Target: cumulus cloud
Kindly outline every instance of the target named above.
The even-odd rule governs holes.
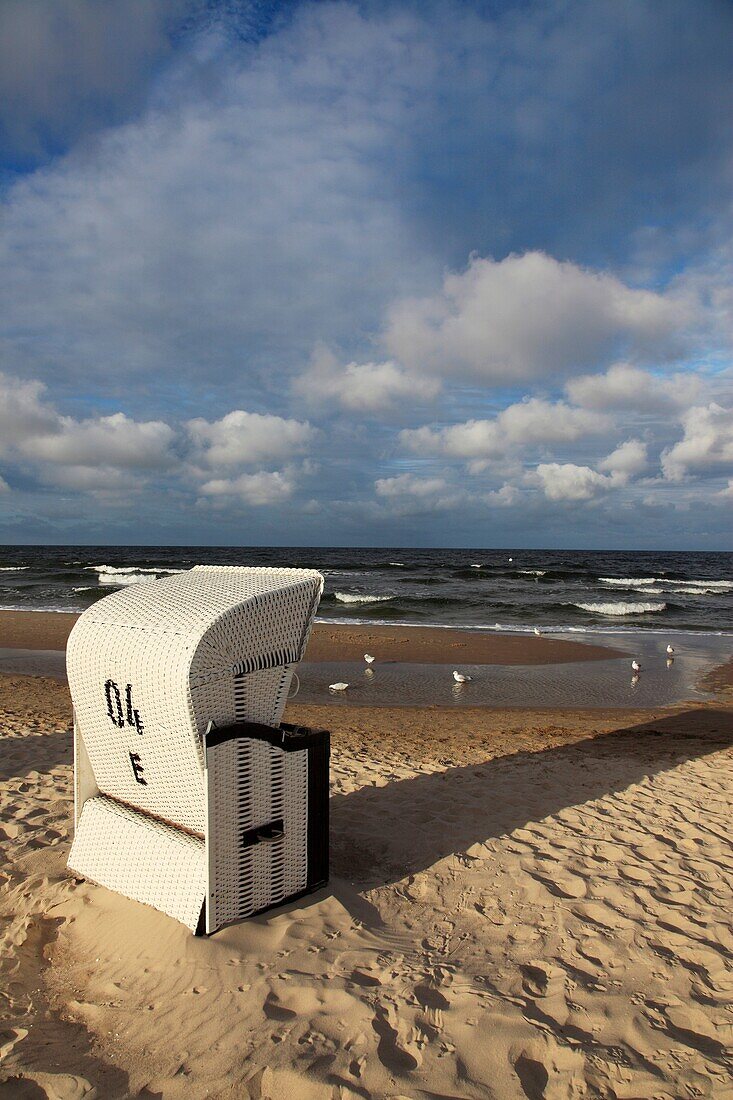
[[[672,411],[687,406],[699,396],[703,382],[692,373],[679,373],[671,377],[658,377],[629,363],[615,363],[604,374],[584,375],[568,381],[565,388],[568,395],[575,404],[596,410],[630,409],[642,412],[659,412]]]
[[[504,508],[510,508],[517,504],[521,498],[522,493],[519,487],[510,483],[506,483],[497,490],[490,491],[484,495],[484,499],[487,504],[498,506]]]
[[[213,479],[203,484],[199,491],[204,497],[226,499],[236,498],[246,504],[254,506],[265,506],[279,503],[288,500],[294,492],[295,480],[290,470],[272,472],[262,471],[250,474],[245,473],[235,478],[225,479]]]
[[[375,488],[377,495],[390,498],[407,494],[412,496],[425,497],[433,497],[439,493],[444,493],[448,487],[446,481],[442,477],[422,478],[409,472],[389,478],[379,479],[375,482]]]
[[[231,472],[233,468],[265,466],[304,454],[319,434],[306,422],[236,409],[215,422],[197,418],[180,427],[160,420],[138,421],[121,412],[80,420],[61,414],[49,400],[42,382],[26,381],[0,374],[0,440],[4,459],[34,470],[42,482],[75,491],[100,494],[141,489],[152,475],[179,476],[200,484],[198,491],[205,500],[227,499],[258,506],[277,503],[291,497],[300,474],[314,473],[316,467],[308,460],[275,471],[264,469]]]
[[[692,407],[682,418],[684,434],[682,440],[663,452],[661,461],[665,477],[672,481],[679,481],[690,475],[720,476],[728,474],[733,468],[733,408],[725,408],[715,402],[705,406]]]
[[[319,348],[313,356],[310,367],[294,381],[294,392],[312,404],[335,404],[347,410],[374,412],[383,410],[402,400],[415,401],[430,400],[437,396],[441,386],[437,380],[410,373],[393,361],[360,363],[352,362],[342,366],[334,354],[325,348]]]
[[[115,487],[123,484],[132,485],[135,473],[164,471],[171,466],[175,430],[162,421],[137,422],[122,413],[80,420],[60,414],[50,401],[43,384],[36,380],[25,381],[6,375],[0,375],[0,451],[6,459],[35,467],[44,482],[82,491]]]
[[[171,460],[170,447],[174,437],[174,430],[162,421],[136,422],[121,412],[112,415],[83,421],[76,421],[68,417],[59,417],[54,431],[47,434],[37,434],[25,439],[19,449],[28,459],[74,467],[111,467],[142,470],[149,469],[160,471],[168,466]]]
[[[464,373],[489,381],[505,382],[572,373],[588,366],[602,366],[624,349],[645,356],[672,358],[682,351],[678,337],[684,320],[679,305],[655,292],[630,288],[613,275],[593,272],[537,251],[496,260],[473,257],[465,273],[446,275],[441,293],[430,297],[407,299],[392,306],[384,338],[387,349],[409,368]]]
[[[607,418],[595,412],[571,407],[563,402],[552,402],[539,398],[528,398],[509,406],[492,419],[472,420],[435,430],[427,426],[403,430],[400,435],[401,442],[413,452],[424,455],[439,454],[469,460],[485,460],[504,457],[513,450],[532,445],[573,441],[608,430],[610,423]]]
[[[440,511],[457,507],[467,496],[466,492],[452,487],[443,476],[420,476],[413,473],[404,473],[395,476],[376,480],[374,486],[376,495],[389,504],[396,514],[407,514],[418,511]]]
[[[600,474],[589,467],[568,463],[544,463],[538,465],[535,472],[546,497],[552,501],[585,501],[590,500],[610,487],[611,479]]]
[[[197,458],[210,467],[257,464],[286,459],[306,451],[318,433],[309,423],[268,414],[262,414],[239,410],[234,410],[213,423],[201,418],[188,421],[187,429],[197,451]]]
[[[646,444],[639,440],[632,439],[624,442],[598,464],[598,469],[609,473],[613,482],[619,485],[625,485],[631,479],[644,472],[648,464],[647,449]]]
[[[48,405],[45,395],[45,387],[41,382],[34,380],[23,380],[0,372],[0,454],[6,453],[14,446],[21,443],[28,437],[58,431],[58,414]]]

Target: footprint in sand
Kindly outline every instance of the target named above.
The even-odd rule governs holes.
[[[378,1004],[376,1008],[376,1013],[372,1021],[372,1025],[379,1038],[377,1054],[383,1065],[393,1073],[399,1074],[416,1070],[422,1061],[422,1055],[417,1042],[417,1036],[412,1029],[408,1035],[402,1035],[395,1006],[388,1004]]]
[[[419,1020],[420,1026],[429,1039],[435,1039],[442,1033],[444,1026],[444,1013],[450,1009],[451,1005],[450,999],[446,997],[439,987],[439,983],[432,979],[417,985],[414,990],[415,997],[423,1009],[423,1016]]]
[[[604,969],[610,969],[618,966],[620,961],[618,944],[613,944],[594,936],[589,936],[578,943],[577,950],[583,957],[592,963]]]
[[[274,992],[270,992],[267,997],[263,1005],[263,1010],[267,1018],[273,1020],[280,1022],[284,1022],[294,1020],[297,1016],[297,1012],[289,1008],[282,1004],[279,997]]]
[[[511,1050],[509,1056],[523,1093],[527,1100],[575,1100],[587,1095],[583,1072],[584,1068],[582,1055],[559,1045],[548,1036],[544,1041],[540,1039],[527,1044],[517,1051]]]
[[[98,1091],[86,1078],[75,1075],[35,1071],[24,1073],[19,1077],[8,1078],[0,1084],[0,1098],[10,1100],[102,1100]]]
[[[559,993],[564,993],[566,976],[565,970],[543,960],[533,960],[521,967],[524,990],[534,997],[540,997],[553,996]]]

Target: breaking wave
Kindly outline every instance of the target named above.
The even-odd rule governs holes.
[[[599,582],[605,585],[636,589],[637,588],[663,584],[676,586],[674,591],[683,592],[703,589],[712,593],[720,593],[733,590],[733,581],[717,579],[710,580],[706,579],[683,579],[664,577],[625,577],[621,578],[607,577],[599,577]]]
[[[733,580],[723,580],[692,579],[688,580],[678,580],[674,583],[690,587],[704,587],[712,591],[733,591]]]
[[[693,586],[691,585],[683,588],[675,587],[671,589],[671,592],[681,595],[693,596],[704,595],[721,595],[724,590],[708,585]]]
[[[389,595],[351,594],[337,591],[334,594],[336,600],[343,603],[350,604],[385,602],[395,598]]]
[[[123,586],[143,582],[149,582],[156,579],[155,574],[151,576],[150,571],[146,573],[126,570],[117,574],[113,573],[104,573],[99,575],[99,584],[110,586]]]
[[[618,601],[620,602],[600,602],[576,603],[572,605],[585,611],[602,615],[619,616],[658,612],[664,611],[667,606],[665,602],[646,603]]]

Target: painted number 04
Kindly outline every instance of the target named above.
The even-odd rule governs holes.
[[[105,682],[105,695],[108,715],[113,723],[120,729],[127,725],[135,728],[141,736],[145,730],[139,712],[133,705],[131,684],[126,684],[124,705],[119,687],[116,682],[110,679]]]

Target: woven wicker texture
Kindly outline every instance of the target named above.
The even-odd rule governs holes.
[[[130,586],[97,602],[80,617],[68,641],[67,668],[77,723],[99,790],[173,823],[203,834],[206,828],[202,737],[210,721],[219,726],[245,719],[277,725],[281,719],[294,665],[303,655],[323,585],[321,574],[308,570],[197,567],[187,573]]]
[[[244,918],[305,889],[307,881],[307,830],[308,794],[307,751],[286,752],[261,740],[241,736],[206,750],[210,826],[207,836],[209,883],[207,905],[207,931],[212,932],[227,922]],[[282,836],[243,845],[243,837],[260,827],[275,822],[282,823]]]
[[[99,796],[88,799],[83,807],[68,861],[69,867],[79,875],[137,901],[148,904],[180,921],[192,931],[196,931],[206,893],[206,854],[203,840],[153,820],[109,798]]]

